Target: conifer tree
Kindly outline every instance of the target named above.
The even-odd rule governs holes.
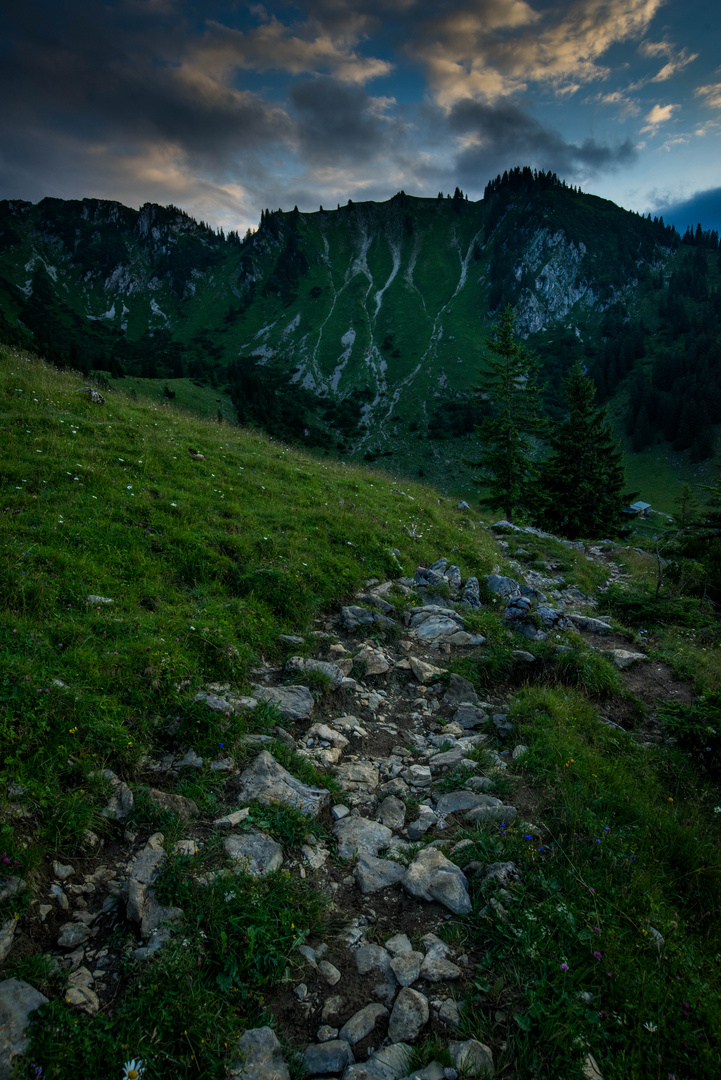
[[[481,502],[495,510],[501,510],[509,521],[516,510],[527,505],[529,491],[535,472],[533,435],[541,434],[544,426],[540,411],[540,392],[538,384],[538,360],[514,338],[514,312],[509,304],[501,314],[494,335],[486,342],[492,354],[481,374],[480,385],[474,388],[476,394],[492,408],[478,429],[482,447],[479,460],[471,464],[480,471],[481,482],[488,488]]]
[[[689,484],[685,483],[680,496],[674,499],[674,504],[677,509],[673,517],[674,522],[680,529],[685,530],[697,524],[699,513],[699,505],[695,495]]]
[[[613,436],[605,409],[599,409],[594,405],[595,386],[577,359],[564,384],[564,398],[569,411],[568,418],[558,426],[550,441],[551,455],[540,467],[536,514],[543,525],[572,539],[582,536],[597,537],[617,531],[620,519],[620,513],[628,496],[624,496],[625,477],[621,451]]]

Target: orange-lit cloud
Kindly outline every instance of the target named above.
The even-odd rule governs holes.
[[[446,108],[465,97],[492,101],[525,89],[532,83],[548,84],[559,93],[573,92],[582,85],[606,77],[609,72],[600,60],[613,44],[643,37],[663,0],[576,0],[567,6],[539,11],[521,0],[477,0],[472,4],[459,7],[456,15],[446,11],[417,25],[407,45],[408,51],[424,65],[432,92],[439,103]]]
[[[662,105],[656,104],[645,117],[646,122],[646,126],[641,128],[641,133],[648,133],[655,134],[661,125],[666,124],[681,107],[677,104],[672,104]]]
[[[655,75],[641,81],[640,85],[650,82],[655,83],[667,81],[694,61],[698,59],[699,54],[690,52],[685,48],[677,50],[672,43],[665,39],[659,42],[643,41],[638,48],[639,55],[650,58],[666,57],[666,62]]]
[[[704,99],[706,105],[712,108],[721,109],[721,82],[698,87],[695,91],[696,96]]]
[[[393,66],[388,61],[362,55],[355,50],[356,39],[345,37],[335,37],[320,24],[311,21],[292,29],[272,16],[259,26],[247,31],[236,30],[214,21],[208,21],[205,36],[190,47],[180,69],[180,75],[198,84],[226,84],[238,70],[251,70],[257,72],[280,71],[295,75],[330,73],[341,82],[362,85],[372,79],[388,74]]]

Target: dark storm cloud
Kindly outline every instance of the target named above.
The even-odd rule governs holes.
[[[256,223],[261,206],[334,204],[351,198],[386,198],[400,188],[426,195],[460,184],[476,197],[491,174],[525,162],[577,179],[612,171],[636,158],[630,139],[612,148],[613,135],[573,141],[568,124],[583,132],[578,87],[610,76],[602,61],[613,44],[640,40],[664,0],[573,0],[559,5],[540,0],[343,0],[282,0],[281,4],[213,0],[30,0],[0,9],[0,197],[41,198],[45,193],[71,198],[91,194],[137,204],[147,199],[180,204],[195,214],[231,227]],[[651,42],[645,53],[666,57],[670,46]],[[704,102],[716,84],[704,74]],[[672,108],[653,99],[647,108]]]
[[[139,5],[47,7],[41,18],[36,6],[34,23],[20,14],[15,24],[13,49],[5,48],[6,62],[0,66],[0,87],[7,127],[27,126],[103,142],[156,139],[173,143],[192,155],[221,160],[240,148],[256,149],[287,138],[291,129],[285,112],[257,95],[228,86],[183,61],[189,26],[181,19],[169,18],[167,6],[147,3],[139,15]]]
[[[522,162],[538,168],[554,171],[569,179],[580,179],[603,170],[607,171],[633,162],[637,152],[629,139],[614,147],[601,144],[589,138],[577,143],[567,141],[560,133],[546,128],[519,106],[506,101],[495,106],[466,100],[455,105],[448,114],[449,129],[467,140],[467,146],[455,157],[456,172],[465,183],[478,183],[479,179]]]
[[[663,216],[665,221],[669,224],[673,224],[682,234],[690,225],[694,230],[699,222],[704,230],[715,229],[721,231],[721,187],[699,192],[687,200],[657,207],[653,212]]]
[[[306,80],[293,86],[290,93],[290,99],[297,121],[297,138],[301,156],[311,166],[341,167],[364,162],[376,157],[389,148],[391,135],[398,132],[398,124],[383,115],[385,102],[371,97],[360,87],[346,85],[327,77],[314,80]]]

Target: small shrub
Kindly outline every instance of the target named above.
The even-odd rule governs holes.
[[[321,671],[313,670],[307,670],[303,672],[303,683],[310,689],[313,694],[321,696],[329,692],[332,687],[332,680],[328,675]],[[297,675],[293,673],[288,677],[289,681],[293,681],[297,679]]]
[[[698,599],[680,596],[673,597],[661,594],[657,599],[654,590],[649,585],[636,584],[629,588],[622,588],[612,585],[605,594],[605,600],[614,616],[624,625],[629,627],[650,629],[656,627],[673,625],[697,628],[704,625],[713,625],[713,619],[699,604]]]
[[[247,821],[247,828],[259,828],[265,830],[286,849],[297,848],[310,837],[322,837],[325,832],[324,827],[317,821],[294,807],[278,805],[266,806],[259,803],[250,803],[251,814]]]
[[[714,692],[692,704],[670,701],[664,703],[657,714],[664,724],[666,731],[677,739],[680,746],[694,755],[695,760],[707,771],[718,777],[721,772],[721,692]]]
[[[575,687],[583,691],[591,698],[605,699],[623,693],[623,683],[619,672],[607,658],[594,651],[581,647],[571,647],[570,651],[556,654],[555,663],[551,671],[551,680],[563,684]]]

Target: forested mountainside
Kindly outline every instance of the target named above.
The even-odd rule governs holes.
[[[230,390],[240,421],[353,457],[388,457],[399,469],[435,475],[435,466],[462,468],[482,406],[471,392],[484,359],[486,337],[500,308],[513,304],[518,330],[543,359],[550,415],[561,415],[560,381],[579,352],[596,382],[600,400],[615,400],[637,451],[661,438],[699,462],[713,453],[713,426],[721,423],[720,272],[717,234],[696,229],[681,237],[674,229],[568,186],[555,176],[519,168],[488,184],[483,201],[469,202],[461,192],[426,200],[400,193],[385,203],[353,203],[312,213],[265,211],[255,233],[223,235],[177,209],[147,204],[138,211],[105,200],[0,202],[0,334],[7,342],[31,347],[61,366],[165,380],[185,376]]]

